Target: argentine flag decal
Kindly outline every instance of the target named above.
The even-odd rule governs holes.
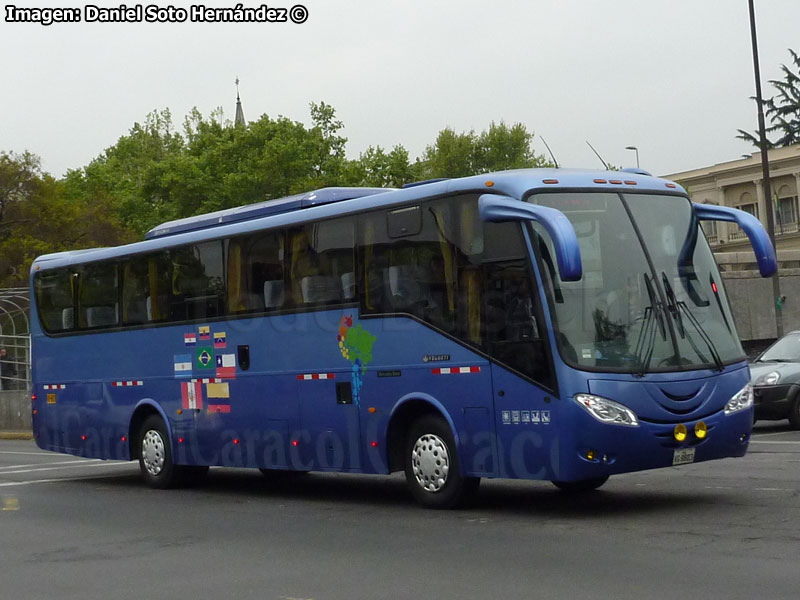
[[[192,357],[188,354],[184,354],[180,355],[174,355],[174,369],[175,377],[190,377],[192,373]]]

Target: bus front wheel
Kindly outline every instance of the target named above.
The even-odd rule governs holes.
[[[171,445],[165,424],[159,416],[153,415],[146,419],[139,430],[138,442],[139,446],[139,463],[142,477],[151,488],[164,489],[176,486],[182,475],[181,470],[173,461]]]
[[[443,418],[432,415],[426,415],[416,420],[411,426],[407,438],[404,456],[404,469],[407,483],[415,500],[425,507],[443,509],[454,508],[462,504],[467,497],[477,491],[481,478],[464,477],[461,472],[454,439],[449,426]]]

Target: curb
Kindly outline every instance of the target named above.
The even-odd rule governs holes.
[[[33,436],[32,432],[26,431],[0,431],[0,440],[32,440]]]

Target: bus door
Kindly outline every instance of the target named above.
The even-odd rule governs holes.
[[[550,448],[555,430],[551,422],[554,394],[547,390],[556,387],[541,305],[519,225],[508,224],[486,224],[487,247],[492,246],[496,260],[484,263],[485,288],[483,301],[486,324],[483,343],[492,360],[492,379],[499,460],[499,477],[548,479]]]

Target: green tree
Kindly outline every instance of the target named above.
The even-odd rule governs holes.
[[[133,236],[121,226],[107,203],[86,202],[83,197],[70,197],[69,181],[56,179],[41,171],[39,157],[26,152],[21,154],[0,153],[0,188],[10,201],[6,204],[3,220],[0,224],[0,286],[26,285],[32,261],[36,256],[59,251],[121,244],[132,240]]]
[[[399,187],[414,180],[414,173],[409,160],[408,152],[402,145],[397,145],[388,153],[380,146],[369,146],[365,152],[361,153],[359,159],[348,163],[342,178],[343,185],[373,187]]]
[[[800,57],[793,49],[788,49],[792,60],[790,65],[780,65],[784,77],[780,80],[770,80],[769,82],[776,90],[776,94],[772,97],[763,101],[765,111],[765,117],[771,124],[766,130],[768,148],[783,147],[800,143]],[[760,147],[760,136],[758,130],[753,133],[740,129],[736,137],[751,143],[756,147]],[[778,137],[769,138],[773,134]]]
[[[181,155],[185,148],[183,137],[174,130],[169,109],[148,114],[143,124],[135,123],[127,135],[121,137],[115,145],[107,149],[83,169],[69,172],[66,177],[70,196],[95,204],[107,203],[127,228],[142,233],[154,224],[177,217],[174,205],[163,189],[162,180],[164,176],[163,165],[171,158]]]
[[[452,129],[448,127],[440,131],[433,145],[427,146],[421,160],[417,162],[416,167],[421,179],[426,179],[444,177],[462,177],[476,174],[475,155],[476,136],[473,131],[458,134]]]
[[[458,177],[511,169],[550,166],[549,162],[542,156],[535,153],[532,148],[533,134],[520,122],[508,127],[503,121],[499,123],[492,122],[487,130],[477,134],[473,131],[462,133],[457,133],[449,127],[440,131],[434,144],[427,147],[422,158],[415,166],[421,178]]]
[[[323,102],[311,104],[312,127],[283,117],[273,119],[265,115],[241,128],[223,119],[222,111],[218,109],[205,118],[196,108],[184,119],[183,134],[174,131],[169,110],[150,113],[143,124],[135,123],[130,132],[82,170],[68,175],[71,189],[87,198],[103,199],[111,205],[124,225],[141,234],[164,221],[262,201],[318,187],[339,184],[347,163],[344,155],[346,139],[339,134],[343,126],[332,107]]]
[[[21,154],[10,152],[0,151],[0,224],[3,220],[7,211],[14,203],[22,201],[34,194],[40,182],[40,158],[26,151]]]

